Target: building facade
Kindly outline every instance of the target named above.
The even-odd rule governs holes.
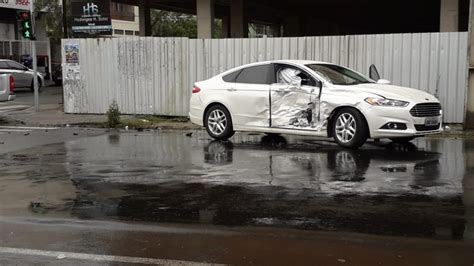
[[[127,5],[121,3],[111,2],[111,6],[110,8],[112,21],[113,35],[118,37],[123,36],[130,36],[139,35],[139,23],[138,6]]]

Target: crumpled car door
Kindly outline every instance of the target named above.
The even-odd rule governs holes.
[[[319,96],[319,89],[315,87],[303,85],[304,86],[295,86],[288,84],[277,83],[271,85],[270,99],[271,107],[271,127],[276,128],[280,128],[302,130],[321,130],[318,125],[319,119],[319,105],[320,101]]]

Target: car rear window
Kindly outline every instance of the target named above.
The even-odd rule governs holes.
[[[240,74],[236,78],[235,82],[240,83],[264,84],[270,84],[270,75],[272,72],[271,64],[264,64],[266,65],[261,65],[248,67],[241,70]]]
[[[236,79],[239,74],[240,74],[241,70],[236,70],[238,71],[235,71],[231,73],[224,76],[223,75],[223,80],[226,82],[235,82]]]

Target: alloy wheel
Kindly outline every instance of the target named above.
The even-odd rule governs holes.
[[[356,122],[354,116],[349,113],[343,113],[337,118],[336,125],[336,135],[339,141],[343,143],[347,143],[351,141],[354,137],[356,133]]]
[[[217,135],[221,135],[225,130],[227,126],[227,120],[226,116],[223,111],[222,111],[218,109],[212,111],[209,115],[208,120],[208,127],[212,134]]]

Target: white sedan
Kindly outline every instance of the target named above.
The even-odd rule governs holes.
[[[356,148],[364,144],[368,138],[378,139],[389,138],[395,141],[408,141],[416,137],[440,132],[442,125],[442,112],[440,102],[434,96],[419,90],[391,85],[377,77],[370,78],[342,66],[323,62],[295,60],[279,60],[277,61],[253,63],[235,68],[204,81],[196,82],[190,102],[190,115],[191,122],[205,127],[211,137],[222,140],[232,137],[235,131],[245,131],[262,132],[270,134],[291,134],[328,137],[333,137],[340,146],[351,148]],[[371,75],[378,76],[375,68],[371,67]]]

